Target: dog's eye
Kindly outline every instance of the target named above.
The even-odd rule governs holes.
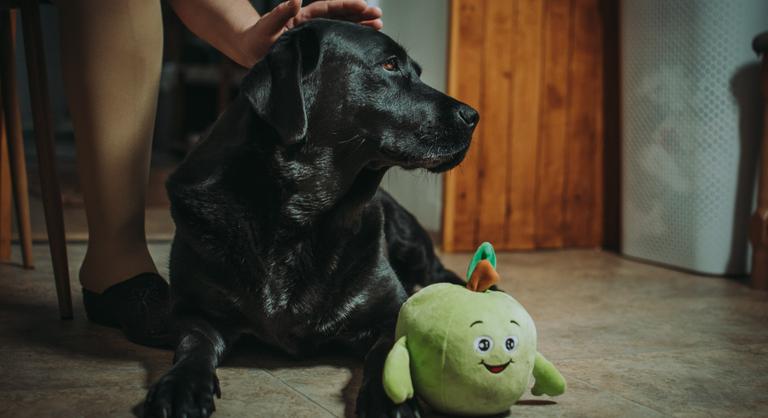
[[[382,67],[386,70],[392,72],[397,71],[399,70],[399,66],[398,59],[395,57],[390,57],[385,61],[383,62]]]

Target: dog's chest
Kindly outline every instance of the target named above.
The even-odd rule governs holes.
[[[305,354],[330,341],[353,338],[371,324],[366,319],[378,306],[383,294],[391,293],[391,286],[398,281],[387,261],[374,257],[364,262],[360,260],[343,268],[336,268],[330,273],[320,268],[309,268],[305,266],[287,266],[267,276],[261,291],[242,301],[239,308],[249,322],[247,332],[254,335],[263,341],[297,355]]]

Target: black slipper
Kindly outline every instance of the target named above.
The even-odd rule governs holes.
[[[98,324],[122,329],[129,340],[137,344],[155,347],[169,347],[172,343],[171,327],[169,319],[169,285],[162,277],[155,273],[143,273],[124,281],[113,285],[100,294],[82,288],[84,307],[89,320]]]

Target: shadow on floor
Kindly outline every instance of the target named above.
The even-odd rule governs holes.
[[[85,356],[97,359],[125,361],[137,360],[146,373],[145,387],[147,388],[169,370],[171,365],[168,360],[169,349],[151,348],[135,345],[126,340],[119,330],[92,324],[82,320],[71,321],[58,319],[59,314],[55,304],[38,304],[35,300],[27,301],[0,293],[0,316],[18,319],[5,328],[7,336],[30,348],[54,351],[70,356]],[[317,357],[308,359],[297,359],[274,349],[265,347],[252,338],[245,338],[238,343],[221,366],[226,367],[261,369],[271,374],[278,370],[311,368],[317,366],[331,366],[349,370],[351,376],[342,391],[341,395],[345,405],[344,417],[355,417],[355,402],[362,378],[362,361],[349,353],[320,352]],[[136,416],[142,416],[143,399],[133,407],[131,412]]]
[[[330,351],[330,350],[319,351],[315,357],[307,358],[300,358],[292,356],[273,348],[263,346],[256,338],[245,336],[237,344],[224,362],[222,366],[252,368],[256,368],[264,370],[271,374],[272,371],[290,369],[305,369],[320,366],[331,366],[350,370],[351,377],[342,390],[342,398],[344,402],[344,418],[356,418],[355,408],[357,396],[362,380],[362,360],[359,356],[345,350]]]

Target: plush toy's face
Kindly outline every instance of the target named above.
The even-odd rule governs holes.
[[[504,293],[495,291],[475,292],[457,285],[437,284],[423,289],[406,302],[400,313],[397,330],[398,337],[405,335],[411,358],[413,380],[419,394],[438,409],[455,413],[474,414],[498,413],[507,409],[521,396],[528,386],[536,352],[536,330],[530,315],[516,300]]]
[[[530,346],[531,342],[530,330],[522,328],[529,326],[529,316],[524,312],[519,312],[506,295],[495,295],[490,293],[481,295],[488,301],[473,312],[467,312],[467,317],[460,319],[452,328],[447,331],[450,347],[446,347],[448,357],[459,357],[465,359],[474,359],[474,361],[462,361],[456,366],[465,366],[461,373],[476,374],[480,378],[497,378],[493,375],[516,373],[526,364],[519,353],[529,351],[521,349],[521,345]]]

